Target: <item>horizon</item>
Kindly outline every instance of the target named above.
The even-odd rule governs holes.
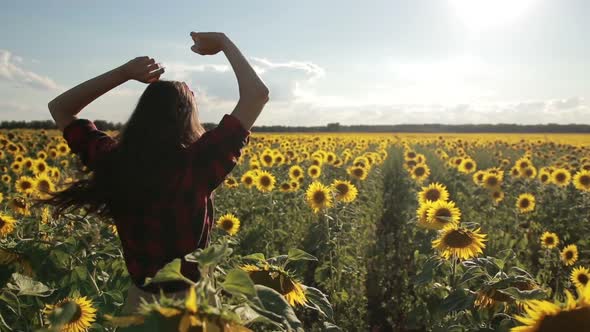
[[[508,124],[531,125],[556,124],[590,124],[590,98],[587,75],[590,71],[590,46],[579,39],[590,26],[584,16],[590,4],[581,0],[554,2],[543,0],[523,0],[514,4],[506,0],[487,2],[483,0],[403,1],[373,1],[360,6],[352,1],[300,2],[295,5],[265,1],[253,5],[220,1],[197,4],[187,0],[162,8],[155,2],[103,2],[96,4],[60,1],[59,5],[29,1],[3,5],[0,53],[0,121],[51,120],[46,103],[65,90],[141,55],[152,56],[167,68],[161,79],[186,81],[197,94],[201,122],[218,123],[224,113],[231,113],[238,98],[237,83],[223,55],[203,57],[191,52],[190,31],[224,31],[243,52],[269,87],[271,99],[257,121],[255,126],[322,126],[337,122],[343,125],[410,125],[431,124],[454,125]],[[77,117],[125,123],[146,85],[138,82],[127,82],[88,105]],[[425,118],[441,121],[425,123]]]

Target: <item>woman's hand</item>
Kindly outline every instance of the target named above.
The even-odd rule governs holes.
[[[145,83],[151,83],[158,80],[163,72],[164,74],[164,67],[162,67],[160,63],[156,63],[154,59],[147,56],[141,56],[143,57],[138,57],[129,61],[125,64],[120,67],[120,69],[126,79],[131,79],[139,81]]]
[[[203,55],[213,55],[223,50],[228,39],[226,35],[222,33],[216,32],[191,32],[191,36],[194,42],[194,44],[191,48],[192,51],[198,54]]]

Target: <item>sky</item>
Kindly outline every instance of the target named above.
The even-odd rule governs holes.
[[[47,107],[49,101],[69,88],[121,65],[138,56],[151,56],[166,67],[161,79],[185,81],[196,92],[201,122],[219,122],[223,115],[232,111],[239,97],[236,79],[224,55],[201,56],[191,51],[190,31],[222,31],[239,47],[269,88],[270,100],[257,120],[256,125],[287,125],[310,126],[337,122],[341,124],[500,123],[538,124],[551,123],[590,123],[590,19],[590,0],[378,0],[373,1],[327,0],[280,1],[276,0],[231,1],[227,0],[140,1],[21,0],[0,2],[0,120],[51,120]],[[77,117],[122,122],[128,119],[146,85],[136,81],[129,81],[105,94],[83,109]]]

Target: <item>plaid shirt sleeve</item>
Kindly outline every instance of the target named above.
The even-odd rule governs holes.
[[[195,173],[195,178],[204,182],[209,192],[215,190],[224,180],[228,174],[232,171],[241,155],[241,151],[244,146],[248,144],[251,132],[243,127],[237,118],[229,114],[225,114],[217,127],[208,131],[199,138],[189,149],[192,159],[192,168]]]
[[[75,119],[63,129],[63,136],[72,152],[77,154],[80,158],[83,164],[92,170],[94,168],[96,161],[102,157],[104,153],[110,151],[116,144],[117,141],[104,132],[97,129],[95,125],[92,121],[85,119]]]

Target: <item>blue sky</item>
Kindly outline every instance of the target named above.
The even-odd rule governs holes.
[[[344,124],[444,123],[590,123],[590,45],[588,41],[590,2],[582,0],[508,0],[308,1],[137,1],[22,1],[0,3],[0,120],[51,119],[46,107],[48,101],[66,89],[141,55],[149,55],[165,65],[167,70],[162,79],[185,80],[197,93],[202,122],[216,122],[233,109],[238,97],[236,81],[223,55],[203,57],[191,52],[190,31],[224,31],[251,61],[271,90],[271,99],[256,124],[320,125],[335,121]],[[127,82],[91,104],[78,116],[122,122],[127,120],[145,86],[137,82]]]

